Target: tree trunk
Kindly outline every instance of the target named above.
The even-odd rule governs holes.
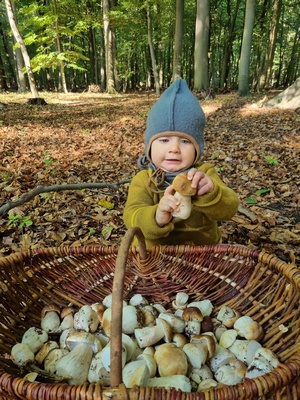
[[[196,24],[195,31],[195,40],[194,63],[194,90],[200,91],[205,90],[209,88],[208,61],[209,37],[209,31],[210,27],[209,23],[210,13],[210,0],[197,0]]]
[[[6,80],[4,67],[2,58],[0,52],[0,92],[3,91],[7,91],[8,89],[7,81]]]
[[[238,81],[239,79],[238,96],[245,96],[249,95],[249,75],[250,57],[252,38],[253,29],[254,25],[255,11],[255,6],[256,0],[247,0],[246,3],[245,19],[244,26],[242,45],[239,66],[239,74]]]
[[[265,62],[264,62],[259,82],[259,90],[266,88],[264,87],[269,87],[270,83],[272,70],[273,62],[275,51],[277,36],[279,19],[280,17],[282,2],[282,0],[273,0],[273,7],[272,18],[269,36],[268,45],[266,52]]]
[[[157,69],[156,59],[155,55],[154,46],[152,38],[152,22],[150,6],[148,6],[147,11],[147,17],[148,37],[148,42],[150,51],[152,67],[153,71],[154,80],[155,84],[156,94],[158,97],[160,94],[160,90],[159,77]]]
[[[56,34],[56,43],[58,55],[61,55],[62,52],[61,43],[59,31],[59,22],[58,17],[59,19],[59,13],[57,7],[57,0],[54,0],[54,11],[57,17],[56,18],[55,26]],[[65,66],[64,61],[60,60],[60,76],[61,86],[64,93],[68,93],[67,84],[66,85]]]
[[[234,13],[231,17],[231,5],[228,0],[227,7],[227,11],[229,20],[228,21],[228,29],[227,36],[225,33],[224,48],[224,54],[222,63],[222,67],[220,75],[220,88],[223,89],[227,88],[228,84],[228,80],[230,69],[230,58],[232,53],[232,49],[234,37],[235,26],[239,8],[242,0],[237,0],[235,8]]]
[[[182,55],[183,35],[183,31],[184,9],[184,0],[176,0],[176,22],[174,40],[174,44],[173,67],[173,75],[172,79],[174,82],[177,78],[181,77],[182,65]]]
[[[11,0],[5,0],[5,2],[8,18],[14,37],[20,48],[25,65],[28,77],[30,88],[33,98],[38,98],[39,96],[35,81],[35,80],[31,67],[30,58],[23,40],[18,30],[10,1]]]
[[[109,13],[110,9],[109,0],[102,0],[103,10],[103,22],[104,30],[105,52],[106,78],[106,91],[112,94],[116,93],[115,84],[114,74],[113,51],[113,43],[112,32],[110,24],[110,20]]]

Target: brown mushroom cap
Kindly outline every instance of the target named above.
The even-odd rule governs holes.
[[[196,321],[200,322],[203,320],[203,316],[199,308],[195,307],[189,307],[184,310],[182,315],[182,319],[187,322],[190,321]]]
[[[187,196],[192,196],[196,194],[197,190],[196,188],[192,188],[191,185],[192,181],[187,178],[187,174],[183,173],[179,174],[174,178],[172,185],[176,191],[182,195]]]
[[[54,311],[55,312],[59,314],[60,314],[60,307],[54,304],[52,304],[44,306],[41,313],[41,317],[43,318],[46,314],[48,312]]]

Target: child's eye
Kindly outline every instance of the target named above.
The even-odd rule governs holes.
[[[165,143],[166,143],[170,140],[167,138],[160,138],[160,142]]]
[[[181,141],[183,144],[187,144],[192,143],[187,139],[182,139]]]

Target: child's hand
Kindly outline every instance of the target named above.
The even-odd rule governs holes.
[[[195,168],[193,168],[189,170],[187,175],[189,180],[193,181],[192,182],[191,186],[197,189],[197,195],[201,196],[207,193],[210,193],[214,188],[214,184],[210,177],[206,174],[203,172],[199,171]]]
[[[173,218],[172,213],[178,211],[180,202],[179,201],[173,194],[174,194],[174,189],[172,185],[171,185],[166,188],[166,189],[163,196],[160,201],[157,208],[155,217],[157,225],[162,227],[163,226],[169,223],[172,218]]]

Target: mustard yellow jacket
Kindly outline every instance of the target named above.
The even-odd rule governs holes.
[[[187,220],[180,220],[173,218],[167,225],[160,227],[156,224],[155,217],[156,210],[161,197],[163,196],[163,191],[156,193],[149,187],[149,178],[152,173],[151,169],[146,170],[142,170],[133,178],[129,187],[128,195],[123,217],[127,229],[136,226],[142,230],[148,248],[153,245],[175,245],[184,244],[195,245],[216,244],[220,241],[221,233],[218,227],[218,221],[223,221],[231,219],[237,211],[239,202],[237,194],[223,183],[212,164],[206,163],[197,168],[210,176],[214,184],[214,191],[201,196],[196,195],[192,197],[192,212],[190,216]],[[153,190],[157,190],[152,182]]]

